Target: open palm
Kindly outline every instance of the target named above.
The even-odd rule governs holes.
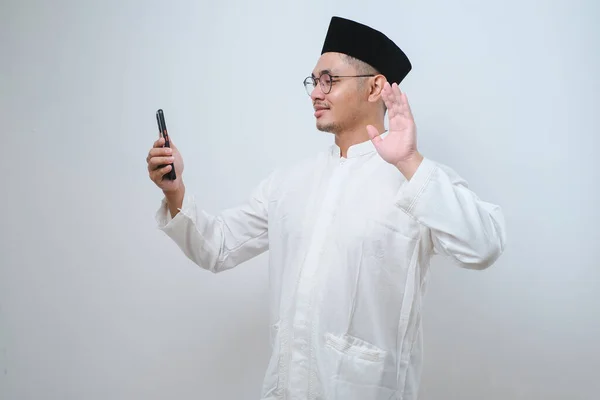
[[[406,95],[401,91],[396,83],[392,85],[386,82],[382,91],[382,97],[388,110],[389,134],[384,138],[382,138],[376,128],[371,125],[367,126],[367,130],[373,143],[381,157],[390,164],[397,165],[409,159],[417,152],[416,143],[416,127],[412,113]]]

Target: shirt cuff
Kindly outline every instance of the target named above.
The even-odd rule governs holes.
[[[424,158],[416,171],[410,180],[407,180],[400,188],[395,200],[395,204],[406,212],[411,215],[413,210],[421,195],[431,180],[438,167],[436,163],[428,158]]]
[[[168,205],[166,197],[162,199],[159,207],[155,215],[155,218],[159,229],[163,230],[173,223],[185,216],[194,220],[193,216],[195,213],[195,200],[193,196],[189,195],[185,197],[181,208],[178,208],[179,212],[174,218],[172,218]]]

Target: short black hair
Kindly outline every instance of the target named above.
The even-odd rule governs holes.
[[[342,57],[345,62],[355,68],[357,74],[362,75],[367,75],[371,74],[375,75],[382,74],[378,70],[369,64],[363,61],[349,55],[342,53]],[[387,108],[385,104],[382,99],[382,101],[384,111],[384,115],[387,111]]]

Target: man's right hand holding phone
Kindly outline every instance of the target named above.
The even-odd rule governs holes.
[[[170,147],[163,147],[165,144],[165,139],[162,137],[155,141],[153,146],[150,150],[147,157],[148,170],[150,178],[163,192],[167,200],[172,218],[177,214],[182,206],[185,193],[185,187],[181,178],[183,170],[183,161],[180,153],[171,140]],[[176,171],[176,180],[165,179],[163,176],[171,170],[171,163],[174,164]]]

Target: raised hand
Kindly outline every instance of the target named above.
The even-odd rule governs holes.
[[[182,181],[181,177],[183,170],[183,160],[177,148],[171,140],[170,147],[163,147],[165,143],[165,139],[161,137],[154,142],[153,146],[150,150],[146,159],[148,167],[149,177],[157,186],[165,192],[174,192],[182,188]],[[170,163],[174,163],[177,179],[173,180],[164,179],[163,176],[171,170]]]
[[[370,125],[367,128],[368,134],[380,156],[389,163],[399,168],[404,175],[412,175],[420,163],[422,158],[417,149],[416,130],[415,122],[406,95],[401,91],[396,83],[392,85],[386,82],[382,91],[382,96],[388,111],[389,132],[385,138],[382,138],[376,128]]]

